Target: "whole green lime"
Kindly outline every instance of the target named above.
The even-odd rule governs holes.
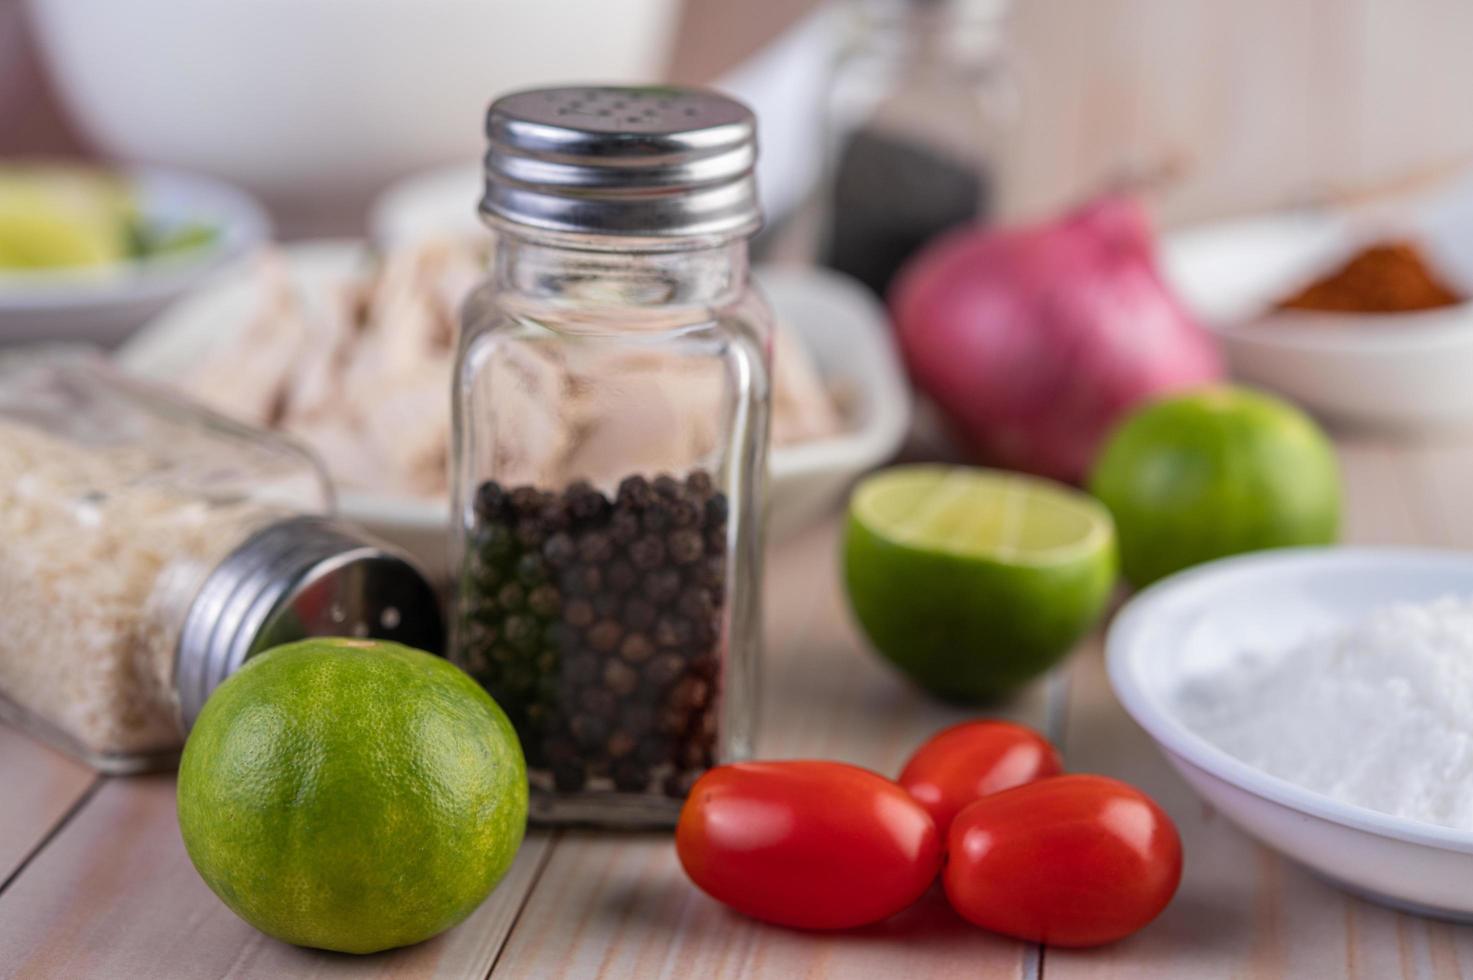
[[[1232,386],[1216,386],[1151,403],[1128,418],[1109,438],[1091,476],[1090,489],[1111,510],[1119,533],[1123,573],[1137,588],[1200,562],[1259,549],[1332,543],[1337,537],[1342,502],[1337,460],[1328,439],[1307,415],[1275,397]]]
[[[1061,658],[1100,616],[1117,575],[1114,534],[1109,513],[1089,496],[1040,478],[965,467],[907,466],[883,471],[864,480],[851,497],[843,557],[846,590],[854,613],[876,650],[921,686],[948,700],[975,702],[1003,697],[1041,674]]]
[[[462,921],[485,899],[509,868],[522,840],[527,812],[526,766],[514,731],[500,708],[473,680],[445,660],[396,644],[366,640],[314,639],[282,646],[252,659],[212,694],[189,736],[178,777],[178,816],[187,851],[203,879],[230,908],[258,929],[288,943],[364,954],[422,941]]]

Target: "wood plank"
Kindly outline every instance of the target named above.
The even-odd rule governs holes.
[[[497,966],[496,976],[604,978],[840,977],[857,980],[903,976],[977,978],[1033,976],[1033,948],[972,929],[956,917],[935,892],[910,912],[876,928],[839,934],[801,933],[758,924],[729,912],[691,886],[681,873],[667,834],[614,839],[605,835],[573,834],[564,839],[553,854]],[[912,749],[937,728],[971,714],[940,705],[905,684],[866,650],[850,623],[837,582],[838,521],[828,521],[773,555],[768,584],[768,655],[760,743],[762,756],[837,758],[894,774]],[[1046,698],[1041,684],[1010,709],[1013,715],[1042,725]]]
[[[207,888],[189,862],[177,829],[172,776],[109,779],[76,818],[31,862],[0,899],[0,977],[105,977],[113,980],[224,977],[238,978],[345,977],[485,978],[544,858],[548,836],[532,835],[498,890],[471,918],[457,928],[427,943],[370,957],[355,957],[293,947],[266,937],[236,917]]]
[[[0,834],[0,890],[34,851],[83,798],[98,779],[91,770],[7,725],[0,724]]]
[[[1250,839],[1199,799],[1122,710],[1110,691],[1098,642],[1075,662],[1062,746],[1071,770],[1101,772],[1131,782],[1152,795],[1172,815],[1183,835],[1187,864],[1181,891],[1162,917],[1141,933],[1113,946],[1091,951],[1046,950],[1041,970],[1047,980],[1194,980],[1236,977],[1459,977],[1464,962],[1473,976],[1473,929],[1407,916],[1348,896]],[[1431,459],[1377,440],[1341,440],[1340,451],[1347,486],[1346,539],[1354,544],[1423,544],[1437,536],[1435,520],[1426,502],[1440,497],[1428,489],[1438,472],[1454,476],[1473,461],[1473,448]]]

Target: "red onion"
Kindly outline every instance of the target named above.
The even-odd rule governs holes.
[[[913,379],[957,425],[985,461],[1069,481],[1082,480],[1110,427],[1133,406],[1155,395],[1216,380],[1223,372],[1215,341],[1195,323],[1162,281],[1156,267],[1150,223],[1138,201],[1111,195],[1054,221],[1032,226],[990,230],[968,228],[943,235],[906,264],[889,295],[901,345]]]

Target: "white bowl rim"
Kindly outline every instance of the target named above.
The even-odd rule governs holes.
[[[1210,775],[1255,796],[1319,819],[1382,837],[1464,853],[1473,853],[1473,832],[1423,822],[1336,800],[1250,766],[1191,730],[1144,690],[1137,676],[1132,654],[1138,647],[1137,637],[1157,608],[1183,590],[1200,588],[1223,575],[1245,575],[1268,566],[1300,565],[1308,568],[1373,563],[1383,570],[1388,562],[1454,566],[1473,573],[1473,554],[1450,549],[1326,546],[1277,549],[1224,558],[1181,572],[1146,588],[1127,602],[1111,623],[1105,641],[1107,674],[1121,705],[1162,749]]]
[[[1221,337],[1254,343],[1267,347],[1292,348],[1315,352],[1338,351],[1375,354],[1437,351],[1473,346],[1473,301],[1435,309],[1402,313],[1351,313],[1292,310],[1267,311],[1259,317],[1241,321],[1204,323],[1207,328]]]

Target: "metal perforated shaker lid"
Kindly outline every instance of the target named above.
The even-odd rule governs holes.
[[[632,237],[667,238],[709,235],[751,235],[761,224],[753,169],[757,155],[755,117],[745,105],[714,92],[696,89],[593,86],[534,89],[504,96],[490,106],[486,126],[489,146],[485,159],[485,192],[480,210],[489,219],[556,232]]]
[[[426,579],[403,557],[375,541],[322,517],[295,517],[270,524],[247,539],[213,570],[191,603],[176,650],[175,683],[183,723],[188,731],[214,689],[256,654],[283,643],[315,636],[344,636],[390,640],[439,654],[444,635],[438,599]]]

